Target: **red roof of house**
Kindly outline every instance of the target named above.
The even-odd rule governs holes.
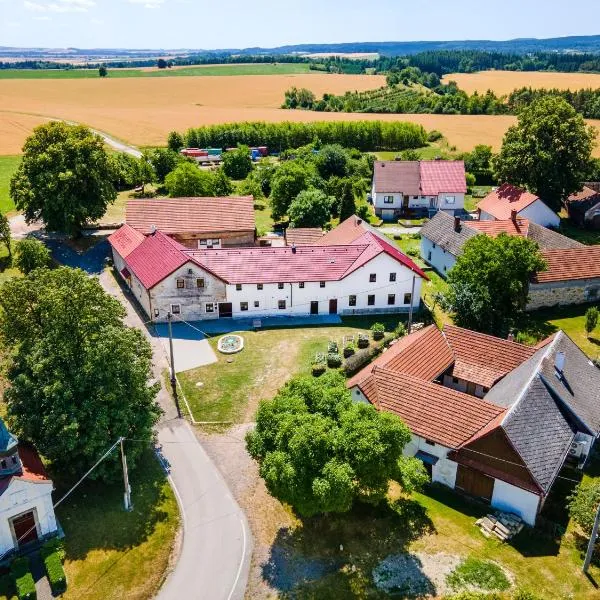
[[[128,256],[126,262],[128,267],[144,286],[147,290],[151,288],[191,259],[184,253],[185,247],[161,232],[157,231],[150,235],[134,250]]]
[[[319,240],[318,245],[322,246],[329,245],[340,245],[351,244],[373,228],[361,218],[354,214],[343,221],[336,227],[323,235],[323,237]]]
[[[466,193],[467,189],[464,162],[460,161],[433,160],[433,161],[419,161],[421,185],[422,195],[437,195],[441,193]]]
[[[113,248],[122,258],[126,258],[133,250],[143,242],[145,238],[144,234],[140,232],[125,223],[119,229],[109,236],[108,240]]]
[[[595,196],[598,196],[600,201],[600,192],[586,186],[585,185],[581,191],[570,195],[567,200],[567,203],[570,203],[584,201]]]
[[[400,417],[414,434],[450,448],[458,448],[474,436],[479,431],[500,415],[506,412],[506,409],[470,395],[407,374],[380,368],[375,368],[369,378],[359,385],[364,394],[378,409],[393,413]]]
[[[0,479],[0,495],[4,493],[14,478],[22,481],[33,483],[52,483],[41,460],[39,455],[34,447],[27,443],[20,442],[18,446],[18,452],[22,467],[22,471]]]
[[[376,161],[374,165],[374,191],[377,193],[396,193],[400,192],[410,195],[421,195],[421,179],[419,165],[419,161]]]
[[[529,220],[522,218],[517,218],[515,222],[511,219],[490,221],[480,220],[467,221],[467,226],[491,237],[495,237],[501,233],[505,233],[509,235],[527,237],[529,229]]]
[[[487,388],[492,387],[496,382],[529,358],[536,352],[536,348],[507,340],[454,326],[444,325],[443,333],[455,356],[455,362],[453,370],[453,376],[475,383]]]
[[[509,220],[513,209],[518,213],[541,198],[521,188],[508,184],[504,184],[497,189],[491,192],[482,200],[478,204],[477,208],[491,215],[498,220]]]
[[[149,234],[153,227],[167,234],[188,233],[206,233],[244,231],[255,231],[254,199],[251,195],[242,197],[198,197],[147,199],[129,201],[126,206],[126,223],[145,234]]]
[[[298,246],[303,245],[310,245],[315,244],[320,245],[324,235],[323,229],[318,228],[288,228],[285,233],[286,242],[288,246],[294,245]]]
[[[437,377],[452,365],[454,361],[454,356],[445,338],[436,325],[432,325],[399,339],[379,356],[369,365],[356,374],[347,381],[347,386],[352,387],[369,377],[375,368],[381,368],[391,371],[403,373],[430,381]]]
[[[533,275],[532,280],[535,283],[547,283],[551,282],[575,280],[600,278],[600,246],[584,246],[582,247],[568,248],[556,250],[542,250],[542,255],[547,264],[547,269]]]

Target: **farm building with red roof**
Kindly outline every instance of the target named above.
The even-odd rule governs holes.
[[[521,188],[508,184],[503,185],[489,193],[484,199],[479,202],[477,207],[481,221],[508,220],[515,216],[526,219],[541,226],[557,228],[560,224],[560,217],[537,196]]]
[[[377,161],[374,166],[374,173],[372,189],[372,198],[376,215],[385,220],[394,220],[400,217],[419,213],[432,215],[439,210],[445,211],[452,215],[464,212],[464,197],[467,191],[464,161],[457,161],[430,160],[432,161]]]
[[[347,385],[355,402],[369,402],[379,410],[395,414],[407,424],[413,436],[403,452],[422,461],[432,480],[488,502],[492,507],[517,514],[528,524],[534,524],[560,470],[568,458],[576,465],[583,466],[600,431],[600,373],[578,347],[561,331],[533,347],[452,326],[445,326],[442,331],[432,325],[397,340],[371,363],[348,380]]]
[[[311,244],[298,246],[189,249],[158,229],[149,235],[123,258],[119,253],[126,235],[118,231],[110,237],[116,267],[151,320],[164,321],[170,312],[186,320],[212,319],[222,317],[249,317],[326,314],[330,315],[399,312],[419,307],[421,283],[427,276],[411,259],[381,236],[351,225],[357,218],[351,217],[349,226],[343,223],[340,228],[351,228],[355,233],[344,243]]]

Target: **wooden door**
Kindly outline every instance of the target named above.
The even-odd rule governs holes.
[[[494,479],[476,470],[470,468],[460,464],[458,466],[455,487],[470,495],[490,501],[492,497],[494,485]]]
[[[313,315],[318,315],[319,313],[319,302],[317,301],[311,301],[310,308],[310,314]]]
[[[36,541],[38,537],[34,513],[31,511],[14,518],[12,522],[14,531],[19,547],[20,547],[27,543]]]
[[[219,315],[221,318],[225,318],[232,317],[232,303],[219,303]]]
[[[329,302],[329,314],[337,314],[337,299],[330,299]]]

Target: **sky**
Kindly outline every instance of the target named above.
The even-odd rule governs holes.
[[[484,39],[502,40],[520,37],[552,37],[599,34],[600,0],[504,0],[497,2],[481,0],[151,0],[0,0],[0,46],[104,48],[193,48],[198,49],[264,47],[304,43],[336,43],[343,42]]]

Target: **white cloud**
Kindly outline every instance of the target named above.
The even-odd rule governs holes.
[[[52,20],[51,17],[47,16],[37,16],[32,18],[34,18],[34,20],[41,21],[50,21]]]
[[[165,0],[128,0],[130,3],[135,4],[143,5],[144,8],[149,9],[156,9],[161,7]]]
[[[29,0],[25,0],[23,4],[25,9],[34,12],[53,12],[57,13],[80,12],[85,12],[90,8],[95,6],[96,4],[95,0],[58,0],[54,2],[37,2]]]

